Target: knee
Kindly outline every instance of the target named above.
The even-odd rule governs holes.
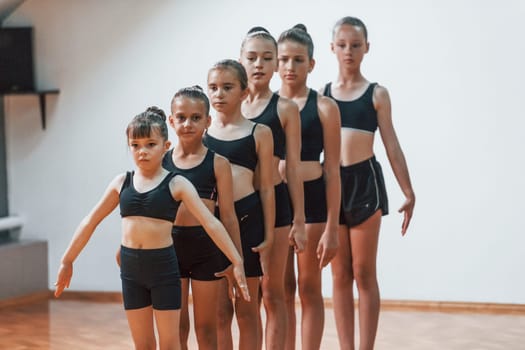
[[[265,308],[273,310],[280,308],[283,308],[285,303],[285,298],[284,291],[266,290],[265,290],[263,294],[263,299]]]
[[[332,280],[334,287],[334,289],[338,289],[347,287],[351,287],[353,286],[354,276],[353,272],[351,268],[348,269],[337,269],[337,271],[336,272],[333,268],[332,271]]]
[[[354,264],[353,268],[353,272],[358,290],[366,290],[374,288],[377,288],[377,279],[376,272],[375,268],[368,267],[364,265],[358,264]]]
[[[180,335],[181,340],[187,340],[189,336],[190,329],[189,320],[187,320],[183,321],[182,318],[179,325],[179,329]]]
[[[138,339],[134,339],[134,341],[135,349],[140,350],[155,350],[156,348],[156,341],[155,337],[144,337],[146,338]]]
[[[299,293],[301,300],[301,301],[305,301],[307,302],[311,300],[313,300],[312,301],[317,299],[322,298],[321,288],[320,284],[314,283],[310,281],[306,280],[299,282]]]
[[[198,339],[199,347],[206,348],[217,348],[217,343],[216,328],[213,323],[209,323],[205,324],[195,325],[195,331]]]
[[[252,326],[256,325],[260,316],[258,313],[258,308],[247,307],[245,308],[237,308],[236,311],[236,317],[240,327],[243,325],[246,326]]]
[[[295,297],[297,288],[295,279],[286,279],[284,285],[284,291],[286,300],[293,300]]]
[[[175,336],[166,336],[168,337],[163,337],[159,339],[159,348],[160,350],[169,349],[178,349],[180,346],[180,340]],[[154,346],[150,349],[155,349],[155,345],[152,345]]]
[[[231,324],[233,317],[234,309],[233,311],[233,307],[231,304],[223,303],[219,303],[221,304],[217,305],[216,316],[217,325],[218,327],[222,327],[224,326],[229,327]]]

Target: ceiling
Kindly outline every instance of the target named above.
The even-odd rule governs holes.
[[[25,1],[23,0],[0,0],[0,25],[21,3]]]

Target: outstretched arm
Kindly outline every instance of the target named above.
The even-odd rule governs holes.
[[[56,281],[54,285],[56,286],[55,292],[55,296],[59,297],[65,288],[69,287],[73,271],[73,263],[76,259],[89,240],[99,223],[115,209],[119,202],[119,191],[125,175],[119,175],[109,184],[102,197],[91,211],[81,222],[75,231],[72,239],[62,258]]]
[[[378,117],[378,123],[381,136],[386,152],[394,174],[399,185],[406,198],[399,211],[404,213],[404,217],[401,230],[402,236],[406,233],[412,217],[415,203],[415,195],[411,183],[407,164],[393,125],[391,113],[391,101],[387,89],[381,86],[375,88],[373,98]]]

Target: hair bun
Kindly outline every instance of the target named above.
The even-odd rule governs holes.
[[[203,88],[201,86],[197,85],[194,85],[192,86],[188,89],[195,90],[200,92],[204,92]]]
[[[254,33],[260,32],[264,32],[265,33],[270,34],[268,30],[265,28],[261,26],[254,26],[256,27],[252,27],[247,33],[247,35]]]
[[[154,114],[158,116],[164,121],[167,119],[164,111],[158,107],[156,106],[151,106],[147,108],[146,112],[149,112]]]
[[[293,29],[298,29],[303,31],[307,33],[308,32],[306,26],[304,24],[300,23],[299,23],[294,26],[293,25]]]

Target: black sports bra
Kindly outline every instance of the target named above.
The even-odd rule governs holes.
[[[303,108],[300,112],[301,122],[301,140],[302,144],[301,149],[301,161],[316,161],[320,160],[320,155],[324,148],[323,133],[323,128],[319,117],[317,101],[317,92],[311,89],[310,90],[306,102]]]
[[[125,180],[121,188],[120,195],[120,213],[122,217],[133,216],[140,216],[160,219],[173,222],[175,219],[180,202],[175,200],[172,196],[169,186],[170,181],[177,174],[170,172],[155,188],[142,193],[135,190],[133,183],[134,172],[127,172]]]
[[[258,159],[257,156],[255,139],[253,134],[257,124],[254,123],[251,133],[248,135],[235,140],[221,140],[209,135],[207,130],[203,138],[203,143],[210,149],[226,158],[232,163],[249,169],[255,171]]]
[[[279,117],[277,108],[278,106],[279,95],[274,93],[271,98],[268,104],[262,113],[258,116],[249,120],[266,125],[271,129],[273,138],[274,146],[274,156],[278,157],[281,159],[285,159],[285,133],[281,124]]]
[[[165,155],[162,162],[162,165],[166,170],[171,171],[184,176],[195,186],[200,198],[213,200],[217,199],[216,181],[214,167],[214,161],[215,153],[209,149],[208,149],[204,159],[201,163],[194,167],[187,169],[180,168],[175,165],[172,158],[173,150],[172,148]]]
[[[324,95],[332,98],[337,104],[340,110],[341,120],[341,126],[344,128],[349,128],[371,133],[374,133],[377,129],[378,125],[377,116],[377,112],[374,107],[373,102],[373,95],[374,89],[377,83],[370,83],[365,92],[357,99],[350,101],[342,101],[334,98],[331,93],[331,83],[329,83],[325,86]]]

